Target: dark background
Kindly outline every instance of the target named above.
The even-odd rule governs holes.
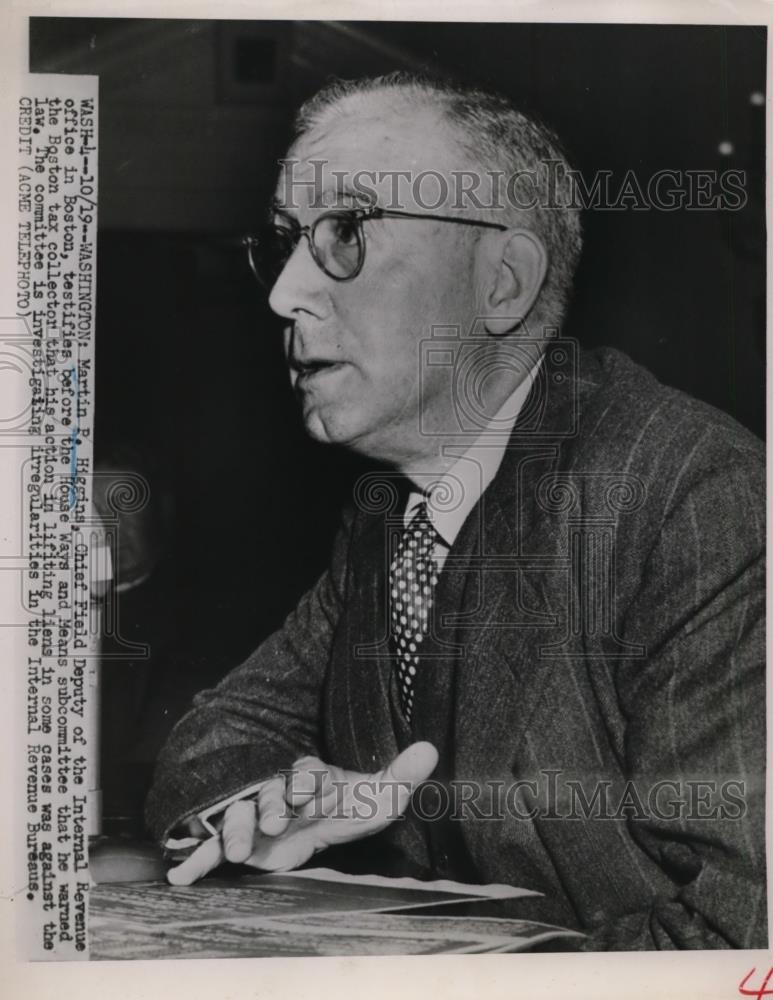
[[[324,565],[341,500],[358,468],[348,456],[315,446],[303,437],[282,364],[277,327],[232,240],[261,219],[275,180],[275,159],[284,151],[293,109],[332,76],[370,75],[399,68],[438,70],[501,90],[554,126],[585,178],[607,169],[620,179],[630,168],[645,179],[659,170],[746,170],[748,201],[743,211],[634,211],[585,213],[586,247],[565,335],[620,347],[662,379],[724,409],[761,436],[764,430],[765,254],[764,201],[764,109],[749,98],[765,91],[766,30],[761,27],[287,22],[34,18],[30,22],[31,71],[94,74],[100,77],[96,450],[99,461],[123,459],[151,480],[160,562],[147,582],[119,596],[119,638],[106,647],[121,653],[123,638],[150,643],[150,657],[108,662],[104,672],[104,782],[106,817],[136,826],[151,763],[163,737],[195,691],[215,681],[272,629]]]

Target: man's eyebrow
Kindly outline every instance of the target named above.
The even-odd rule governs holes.
[[[362,208],[373,207],[376,203],[376,199],[372,193],[343,185],[339,185],[334,188],[324,189],[315,199],[309,207],[313,209],[328,210],[334,210],[338,208]],[[290,218],[296,218],[298,206],[288,207],[286,203],[274,197],[271,204],[270,214],[278,214]]]
[[[273,219],[274,216],[279,215],[283,216],[294,221],[295,217],[292,210],[286,207],[277,199],[273,197],[270,207],[268,211],[269,221]]]
[[[358,207],[370,207],[375,205],[376,199],[373,193],[355,189],[344,185],[336,188],[334,193],[341,202]]]

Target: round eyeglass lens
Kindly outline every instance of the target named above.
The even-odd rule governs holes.
[[[349,278],[358,271],[362,260],[362,244],[360,223],[349,213],[324,215],[314,224],[313,235],[314,247],[318,259],[324,270],[336,278],[343,279]]]

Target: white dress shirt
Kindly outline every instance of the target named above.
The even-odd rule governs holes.
[[[454,464],[443,474],[413,474],[414,488],[409,495],[403,517],[407,528],[421,502],[426,502],[429,519],[438,535],[433,554],[440,570],[467,517],[495,476],[501,464],[510,435],[525,402],[541,364],[541,357],[468,448],[461,444],[445,445],[445,454],[457,456]]]

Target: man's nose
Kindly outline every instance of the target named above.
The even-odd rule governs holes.
[[[303,233],[269,293],[269,306],[275,313],[284,318],[293,319],[299,311],[306,311],[317,315],[321,311],[322,299],[326,277],[312,257],[308,236]]]

